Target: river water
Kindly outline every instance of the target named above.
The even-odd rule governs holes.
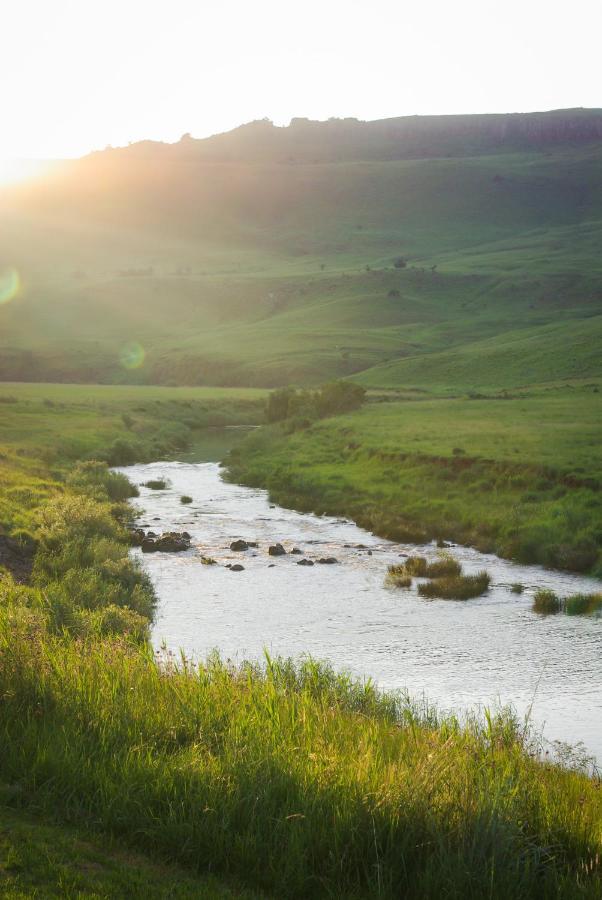
[[[145,554],[133,549],[156,586],[158,605],[153,634],[154,644],[202,658],[215,648],[231,660],[261,659],[266,648],[272,655],[294,656],[309,654],[362,677],[369,676],[385,689],[407,689],[418,698],[425,697],[444,709],[464,710],[511,704],[521,718],[531,709],[531,720],[546,740],[581,744],[602,763],[602,618],[561,615],[542,617],[531,611],[534,590],[548,587],[560,595],[601,590],[600,582],[583,576],[516,564],[457,545],[450,549],[468,574],[486,568],[493,582],[486,596],[464,602],[422,599],[412,590],[385,588],[387,565],[400,562],[400,553],[437,557],[437,548],[391,543],[363,530],[350,521],[301,513],[271,505],[265,491],[224,482],[216,462],[158,462],[122,470],[140,487],[138,523],[156,532],[185,529],[193,536],[190,552]],[[268,545],[276,542],[302,550],[304,558],[337,557],[338,565],[297,566],[300,556],[269,557]],[[258,548],[241,553],[230,552],[229,544],[237,538],[258,542]],[[142,483],[161,477],[170,483],[165,492],[148,489]],[[510,586],[519,581],[526,588],[521,596],[510,592]],[[215,559],[219,565],[202,565],[201,554]],[[242,563],[245,571],[231,572],[227,564]],[[179,503],[183,493],[194,498],[190,506]]]

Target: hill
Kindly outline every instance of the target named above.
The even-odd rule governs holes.
[[[319,123],[295,120],[285,129],[262,121],[199,142],[186,136],[174,146],[149,142],[95,154],[60,166],[45,178],[2,190],[0,271],[5,269],[0,317],[0,379],[275,386],[287,382],[310,383],[361,373],[367,384],[399,385],[407,375],[414,385],[434,384],[426,355],[460,351],[459,361],[479,352],[479,343],[524,331],[545,344],[550,326],[582,322],[602,313],[600,242],[602,234],[602,112],[594,109],[505,116],[416,117],[369,123],[348,120]],[[590,353],[575,367],[581,377],[598,372]],[[534,363],[526,380],[545,381],[545,370]],[[520,371],[508,373],[507,384],[525,380]]]

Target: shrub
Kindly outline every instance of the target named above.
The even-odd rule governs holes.
[[[185,505],[189,504],[193,502],[193,498],[187,495],[182,495],[180,498],[180,503],[184,505]]]
[[[490,583],[490,577],[487,572],[482,571],[472,576],[464,576],[460,575],[438,578],[418,586],[418,593],[425,598],[433,598],[465,600],[479,596],[488,590]]]
[[[110,466],[122,466],[131,465],[144,456],[140,443],[130,441],[122,438],[117,438],[106,452],[105,455],[106,460]]]
[[[554,614],[561,612],[562,608],[562,602],[553,591],[541,589],[536,592],[534,596],[533,607],[533,611],[543,615]]]
[[[515,594],[522,594],[524,590],[524,586],[520,583],[513,583],[510,588],[511,592]]]
[[[132,484],[126,476],[121,473],[110,472],[106,462],[94,460],[79,463],[71,470],[66,480],[67,485],[80,493],[84,493],[99,500],[108,499],[114,501],[122,501],[138,496],[139,492],[136,486]]]

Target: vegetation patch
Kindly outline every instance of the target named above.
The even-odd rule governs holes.
[[[144,486],[148,488],[153,490],[160,491],[167,489],[168,484],[165,480],[161,479],[153,479],[144,483]]]
[[[562,601],[552,590],[542,589],[535,593],[533,601],[533,611],[545,615],[560,613],[563,606]]]
[[[182,495],[180,498],[180,503],[184,505],[187,505],[192,503],[193,502],[193,498],[188,495]]]
[[[464,600],[480,596],[488,590],[490,583],[490,577],[487,572],[482,571],[474,575],[461,575],[437,578],[418,586],[418,593],[425,598],[434,598]]]
[[[404,565],[393,565],[388,567],[387,574],[385,580],[385,585],[400,588],[409,588],[412,583],[412,577],[406,573]]]
[[[562,612],[568,615],[596,615],[602,612],[602,593],[597,593],[572,595],[565,598],[560,598],[552,590],[538,590],[534,596],[533,605],[533,611],[543,615],[557,614]]]

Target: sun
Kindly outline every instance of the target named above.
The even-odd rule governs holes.
[[[48,163],[42,160],[28,159],[9,159],[0,157],[0,186],[7,184],[12,184],[42,175],[48,170]]]

